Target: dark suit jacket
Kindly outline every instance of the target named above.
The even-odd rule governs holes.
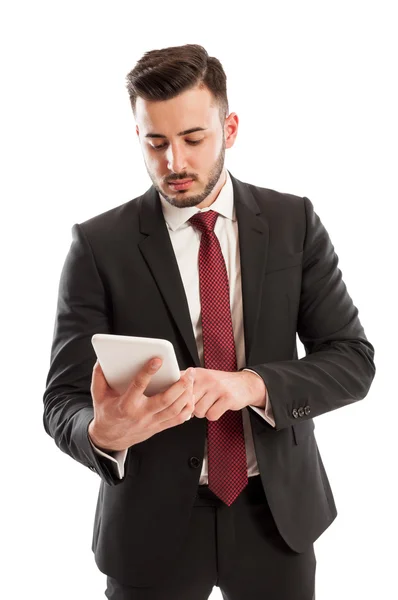
[[[99,570],[133,586],[155,585],[158,576],[164,573],[185,536],[201,473],[207,420],[195,418],[162,432],[128,449],[125,478],[117,479],[108,461],[94,453],[86,432],[93,415],[90,387],[95,356],[90,337],[99,332],[167,339],[173,344],[181,370],[200,365],[183,285],[157,194],[153,186],[143,195],[72,228],[73,240],[62,271],[51,358],[44,399],[44,427],[60,449],[101,477],[92,544]],[[276,423],[275,429],[249,407],[255,448],[264,489],[280,534],[295,552],[303,552],[332,522],[338,514],[313,432],[314,417],[364,398],[375,374],[374,353],[358,318],[358,312],[346,290],[331,241],[309,199],[281,193],[244,183],[231,176],[239,229],[246,359],[246,365],[261,375],[268,389]],[[296,331],[305,348],[306,356],[299,361],[296,346]]]

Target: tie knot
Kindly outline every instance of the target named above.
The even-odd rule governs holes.
[[[201,212],[194,215],[189,219],[193,226],[203,233],[209,233],[213,232],[217,218],[220,214],[212,210],[210,210],[205,212]]]

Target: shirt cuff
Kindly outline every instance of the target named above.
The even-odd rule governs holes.
[[[254,410],[261,416],[273,427],[275,427],[275,421],[271,404],[267,388],[266,387],[265,409],[250,405],[248,406]],[[244,371],[248,371],[253,373],[257,375],[260,379],[262,377],[256,372],[250,369],[244,369]]]
[[[115,472],[117,476],[122,480],[124,476],[124,467],[128,449],[113,452],[113,455],[108,454],[97,448],[93,443],[89,436],[89,440],[95,452],[99,455],[110,460],[114,464],[115,468]]]

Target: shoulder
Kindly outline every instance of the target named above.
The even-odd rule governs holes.
[[[260,208],[266,211],[290,210],[295,211],[299,210],[300,212],[304,207],[304,197],[290,193],[283,192],[268,188],[246,183],[247,186],[257,202]]]
[[[121,244],[122,240],[129,239],[136,243],[141,239],[140,228],[140,209],[144,194],[90,218],[73,226],[73,229],[78,228],[83,236],[88,242],[94,251],[113,251]]]
[[[251,207],[255,207],[258,212],[269,221],[278,220],[282,219],[292,221],[305,222],[306,201],[308,202],[307,198],[299,195],[280,191],[246,182],[239,181],[235,178],[237,185],[236,189],[241,197],[247,199]]]
[[[111,229],[115,228],[131,227],[131,224],[137,221],[138,217],[140,202],[142,196],[140,196],[90,218],[78,224],[86,234],[91,234],[102,233]]]

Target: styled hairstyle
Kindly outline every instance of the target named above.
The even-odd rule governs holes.
[[[220,118],[222,126],[228,113],[228,104],[226,84],[226,75],[220,61],[216,58],[209,56],[207,52],[202,46],[194,44],[188,44],[146,52],[126,77],[128,91],[133,112],[135,116],[136,100],[138,96],[151,101],[160,101],[170,99],[185,91],[196,87],[207,87],[219,105]]]

